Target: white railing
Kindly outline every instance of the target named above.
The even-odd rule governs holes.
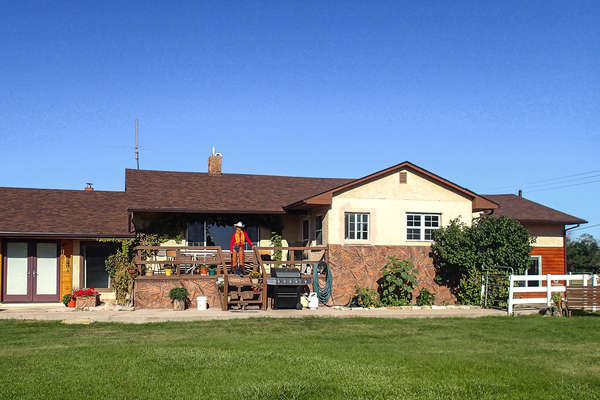
[[[599,275],[585,274],[571,274],[559,275],[547,274],[545,275],[510,275],[507,311],[509,315],[513,314],[514,305],[521,304],[545,304],[550,307],[552,300],[552,293],[564,293],[569,283],[584,286],[588,286],[588,282],[593,286],[599,286]],[[517,293],[545,293],[544,297],[514,298]],[[527,282],[538,282],[538,286],[528,286]],[[521,286],[515,286],[516,282],[525,283]],[[547,283],[544,287],[542,282]]]

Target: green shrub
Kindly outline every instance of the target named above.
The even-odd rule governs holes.
[[[501,266],[513,268],[515,274],[521,274],[530,263],[531,244],[534,239],[529,233],[518,221],[505,217],[494,217],[484,216],[476,220],[472,226],[467,226],[457,220],[452,220],[448,226],[437,230],[433,232],[434,242],[431,247],[436,271],[436,282],[448,286],[462,304],[470,304],[479,305],[481,301],[481,285],[483,273],[482,266],[491,270],[493,275],[500,275],[504,271],[494,268]],[[508,279],[500,277],[497,282],[493,282],[488,297],[496,299],[506,299]]]
[[[416,278],[417,270],[409,259],[401,260],[395,257],[389,257],[388,261],[382,270],[382,277],[379,282],[380,284],[380,298],[383,305],[390,306],[400,306],[409,304],[412,298],[412,291],[415,287],[417,282]]]
[[[62,302],[66,307],[71,299],[71,294],[65,294],[62,299]]]
[[[355,289],[356,298],[360,306],[365,308],[370,307],[381,307],[381,302],[379,296],[376,290],[368,288],[362,288],[357,285]]]
[[[169,296],[171,300],[177,300],[184,301],[187,299],[188,293],[187,289],[183,287],[178,287],[176,288],[172,288],[169,293]]]
[[[428,290],[424,288],[422,289],[421,289],[419,294],[416,299],[416,304],[420,306],[429,306],[433,305],[435,298],[434,294],[428,291]]]

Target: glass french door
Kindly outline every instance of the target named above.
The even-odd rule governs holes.
[[[3,300],[7,302],[26,302],[59,301],[59,250],[58,243],[54,241],[6,241],[4,245],[3,270]]]

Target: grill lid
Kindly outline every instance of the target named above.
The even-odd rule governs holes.
[[[301,276],[299,270],[294,268],[271,268],[271,275],[272,277],[283,278],[298,278]]]

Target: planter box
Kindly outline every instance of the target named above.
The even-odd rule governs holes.
[[[97,307],[100,303],[99,299],[99,295],[94,295],[96,296],[80,296],[76,298],[76,308],[93,307]]]

